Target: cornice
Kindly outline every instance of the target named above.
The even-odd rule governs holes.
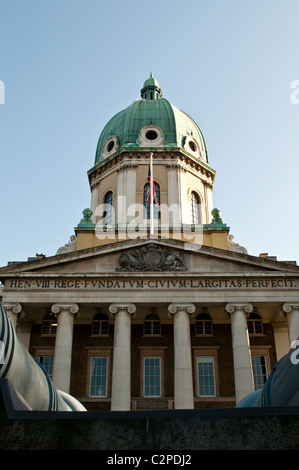
[[[198,177],[207,182],[209,186],[213,185],[216,173],[208,164],[190,155],[181,148],[173,149],[145,148],[141,148],[133,151],[128,148],[118,150],[113,156],[112,156],[94,166],[93,168],[88,171],[88,176],[91,189],[100,182],[101,178],[110,174],[115,171],[121,171],[134,168],[141,164],[148,164],[148,157],[149,151],[153,153],[154,164],[165,164],[169,169],[173,168],[182,171],[188,171],[192,172]]]

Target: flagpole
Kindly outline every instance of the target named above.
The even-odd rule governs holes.
[[[151,180],[150,185],[151,183],[150,194],[151,194],[150,199],[150,236],[153,236],[154,234],[154,203],[153,199],[154,189],[153,166],[153,161],[152,156],[153,158],[153,154],[151,151],[150,156],[150,164]]]

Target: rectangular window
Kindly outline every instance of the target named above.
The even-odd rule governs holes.
[[[157,356],[155,357],[144,357],[144,397],[161,397],[161,358]]]
[[[89,395],[92,397],[107,397],[107,388],[108,366],[108,357],[102,356],[93,357],[95,356],[91,357],[90,372],[90,382]]]
[[[198,356],[197,359],[198,384],[198,393],[200,397],[214,396],[216,395],[215,390],[215,377],[214,356]]]
[[[40,356],[39,358],[39,362],[41,363],[43,367],[46,371],[50,378],[51,379],[52,379],[53,367],[54,360],[54,356]]]
[[[92,335],[101,336],[108,336],[109,334],[109,323],[108,321],[100,320],[94,320],[92,323]]]
[[[203,335],[212,335],[213,333],[212,325],[212,321],[208,320],[196,320],[195,328],[196,330],[196,335],[200,336]]]
[[[42,335],[54,335],[56,334],[57,326],[57,320],[44,320],[42,324],[41,336]]]
[[[260,356],[252,356],[252,366],[253,370],[254,382],[255,390],[262,388],[267,379],[267,374],[266,357],[262,355]]]

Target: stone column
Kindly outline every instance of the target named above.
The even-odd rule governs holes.
[[[232,343],[233,348],[234,370],[235,382],[236,402],[238,403],[249,394],[254,391],[254,384],[249,339],[247,323],[247,316],[253,310],[253,306],[249,303],[228,303],[225,308],[230,315],[231,319]]]
[[[79,309],[78,305],[74,303],[69,304],[65,303],[60,304],[54,304],[51,308],[52,312],[57,316],[58,320],[55,345],[53,371],[53,382],[57,389],[69,393],[70,387],[71,365],[72,348],[73,338],[73,331],[74,315],[78,313]]]
[[[192,374],[191,343],[190,334],[190,324],[189,315],[194,313],[195,309],[194,305],[190,303],[173,303],[168,306],[168,309],[170,316],[174,316],[174,393],[174,405],[175,409],[194,409],[194,398]]]
[[[287,316],[288,322],[288,326],[290,345],[291,345],[293,341],[297,340],[299,336],[299,302],[287,302],[283,304],[283,311]]]
[[[113,366],[112,375],[112,385],[111,408],[112,411],[129,411],[131,407],[130,408],[131,373],[131,316],[136,312],[136,306],[131,303],[116,303],[110,305],[109,310],[112,315],[115,315],[114,332]]]
[[[21,304],[17,303],[8,303],[4,302],[2,305],[4,309],[8,315],[12,322],[15,329],[16,331],[17,324],[17,320],[20,315],[23,317],[24,315],[24,311],[23,313]]]

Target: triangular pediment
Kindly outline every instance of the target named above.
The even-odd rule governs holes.
[[[222,273],[269,272],[299,273],[299,268],[296,264],[276,261],[271,259],[257,257],[242,253],[173,240],[157,238],[159,239],[138,239],[109,244],[63,254],[31,260],[21,263],[13,263],[0,269],[0,279],[2,280],[13,275],[29,273],[46,274],[76,274],[127,273],[134,272],[147,273],[151,272],[164,273],[162,272],[205,274]]]

